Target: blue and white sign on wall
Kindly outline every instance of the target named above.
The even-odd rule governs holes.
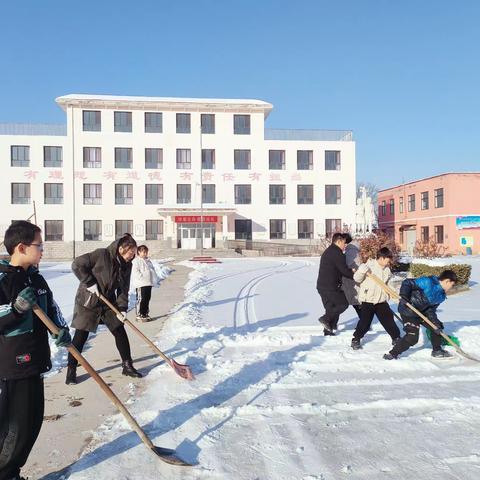
[[[475,216],[471,215],[473,216],[464,216],[456,217],[456,228],[459,229],[467,229],[480,228],[480,214],[479,216]]]

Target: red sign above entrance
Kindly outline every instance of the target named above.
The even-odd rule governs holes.
[[[175,223],[201,223],[201,216],[175,216]],[[217,223],[218,220],[218,216],[203,216],[203,222],[206,223]]]

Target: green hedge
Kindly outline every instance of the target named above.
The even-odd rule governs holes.
[[[471,272],[471,265],[463,264],[451,264],[443,266],[432,266],[424,264],[416,263],[412,263],[410,267],[410,272],[415,278],[423,276],[440,275],[443,271],[448,269],[452,270],[457,274],[458,280],[458,284],[462,285],[467,284],[470,278]]]

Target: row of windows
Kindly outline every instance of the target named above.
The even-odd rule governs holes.
[[[444,225],[435,225],[433,229],[433,236],[429,226],[424,226],[420,227],[420,241],[426,243],[433,239],[436,243],[443,244],[444,242]],[[399,231],[399,239],[401,244],[403,244],[405,239],[404,230],[401,228]]]
[[[94,132],[100,132],[102,129],[102,124],[101,111],[84,110],[82,113],[83,125],[83,131]],[[160,112],[144,112],[144,133],[163,133],[163,114]],[[124,111],[116,111],[114,114],[114,132],[132,133],[132,112]],[[251,132],[251,126],[250,115],[243,115],[235,114],[233,117],[233,133],[237,135],[249,135]],[[181,134],[191,134],[191,113],[176,113],[176,133]],[[215,134],[215,114],[201,114],[201,134]]]
[[[63,241],[64,237],[64,220],[45,220],[44,237],[44,241]],[[83,225],[83,235],[84,241],[102,241],[102,220],[84,220]],[[145,236],[146,240],[163,240],[164,227],[163,220],[145,220]],[[285,239],[287,234],[285,219],[269,219],[269,233],[270,239]],[[297,219],[297,233],[298,239],[314,239],[314,219]],[[251,220],[235,220],[235,239],[251,239]],[[125,233],[134,234],[133,227],[133,220],[115,220],[115,237],[119,238]],[[342,226],[341,219],[325,219],[325,232],[328,238],[335,232],[341,230]],[[112,232],[106,231],[105,233],[110,237]],[[107,231],[110,225],[105,227]]]
[[[11,167],[30,167],[30,146],[14,145],[11,149]],[[102,147],[83,147],[83,168],[102,168]],[[163,169],[163,148],[145,148],[144,153],[145,169]],[[63,163],[62,147],[44,146],[44,167],[62,167]],[[116,147],[114,150],[115,168],[133,168],[133,148]],[[245,149],[234,149],[234,169],[241,170],[251,170],[251,150]],[[269,170],[286,170],[286,150],[269,150]],[[297,150],[297,170],[313,170],[313,150]],[[176,149],[176,169],[192,169],[191,149]],[[325,151],[325,170],[340,170],[341,166],[340,151]],[[202,149],[202,169],[215,169],[215,149]]]
[[[11,183],[11,204],[29,204],[31,200],[31,192],[30,183]],[[62,183],[44,183],[44,204],[63,204],[64,190]],[[88,205],[102,205],[102,184],[83,184],[83,204]],[[133,184],[115,184],[115,205],[133,205]],[[163,184],[145,184],[145,204],[163,204]],[[248,184],[234,185],[234,192],[235,204],[252,204],[252,186]],[[286,185],[275,184],[269,186],[269,204],[286,204]],[[314,204],[314,185],[297,185],[297,204]],[[341,185],[325,185],[325,205],[336,205],[341,204]],[[190,204],[192,199],[192,184],[177,184],[177,204]],[[216,184],[203,184],[202,189],[202,203],[216,203]]]
[[[444,208],[444,188],[434,189],[434,208]],[[427,191],[420,193],[420,202],[421,210],[428,210],[430,207],[430,193]],[[410,194],[407,198],[407,206],[408,212],[414,212],[416,209],[416,194]],[[384,199],[379,207],[379,216],[387,216],[387,204]],[[394,199],[390,199],[388,207],[389,209],[389,215],[395,215],[395,204]],[[399,196],[399,213],[404,213],[404,196]]]

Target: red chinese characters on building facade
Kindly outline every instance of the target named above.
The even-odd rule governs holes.
[[[175,216],[175,223],[200,223],[202,220],[201,221],[201,216],[191,215],[184,215],[180,216]],[[205,223],[217,223],[218,219],[218,216],[203,216],[203,221]]]

